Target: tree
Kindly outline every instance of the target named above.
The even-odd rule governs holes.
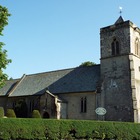
[[[3,71],[3,69],[6,69],[6,67],[10,62],[11,64],[11,60],[9,59],[7,59],[7,50],[3,49],[3,46],[6,45],[2,42],[0,42],[0,86],[1,88],[4,84],[5,80],[7,80],[8,77],[7,74],[6,75]],[[2,31],[3,31],[5,26],[8,25],[8,18],[10,15],[7,8],[0,5],[0,36],[3,36]]]
[[[92,66],[97,64],[96,63],[88,61],[84,62],[78,67],[88,66]]]

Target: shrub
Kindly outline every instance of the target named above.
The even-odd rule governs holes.
[[[96,140],[140,140],[140,124],[138,123],[134,123],[114,122],[105,122],[85,120],[65,120],[45,119],[37,119],[25,118],[27,119],[20,118],[16,119],[10,118],[8,119],[0,119],[0,140],[8,140],[12,139],[13,140],[47,140],[58,140],[62,139],[67,140]]]
[[[41,118],[40,112],[37,110],[33,110],[32,114],[32,118]]]
[[[0,107],[0,118],[3,118],[4,116],[4,111],[3,107]]]
[[[6,116],[10,118],[16,118],[16,115],[13,109],[7,109]]]

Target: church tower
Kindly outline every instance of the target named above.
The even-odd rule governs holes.
[[[107,112],[104,117],[104,120],[117,121],[123,121],[140,122],[140,29],[130,21],[124,21],[122,17],[120,16],[119,18],[113,25],[106,27],[100,29],[100,33],[101,65],[101,106],[105,108]]]

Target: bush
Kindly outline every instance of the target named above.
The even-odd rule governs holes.
[[[3,107],[0,107],[0,118],[3,118],[4,116],[4,111]]]
[[[41,118],[40,112],[37,110],[33,110],[32,114],[32,118]]]
[[[68,140],[72,140],[76,139],[81,140],[83,139],[88,140],[117,140],[140,140],[140,124],[136,123],[113,122],[106,122],[83,120],[65,120],[45,119],[33,119],[29,118],[24,119],[22,118],[14,119],[11,118],[7,119],[0,119],[0,140],[6,140],[10,139],[15,140],[34,140],[32,139],[39,140],[46,140],[44,139],[51,140],[58,140],[63,139]]]
[[[6,116],[9,118],[16,118],[16,115],[13,109],[7,109]]]
[[[38,121],[42,119],[28,119],[20,118],[12,119],[14,118],[10,118],[8,119],[0,119],[0,140],[43,140],[43,139],[45,140],[45,135],[44,133],[45,129],[44,129],[42,121]]]

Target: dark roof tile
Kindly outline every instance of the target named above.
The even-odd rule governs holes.
[[[24,77],[17,85],[15,89],[11,92],[9,96],[11,97],[16,96],[22,96],[35,95],[39,95],[43,94],[46,90],[48,90],[55,95],[61,93],[69,93],[76,92],[74,93],[83,92],[87,92],[94,91],[96,90],[97,82],[99,81],[100,75],[100,65],[96,65],[94,66],[84,67],[80,67],[69,69],[55,71],[43,73],[28,75],[24,76]],[[9,90],[9,86],[7,86],[2,89],[4,89],[3,94]],[[14,80],[13,83],[15,83]]]
[[[10,80],[6,81],[4,86],[1,88],[0,89],[0,96],[6,96],[7,94],[7,97],[11,90],[12,90],[19,80],[20,79],[13,79],[15,80]]]

